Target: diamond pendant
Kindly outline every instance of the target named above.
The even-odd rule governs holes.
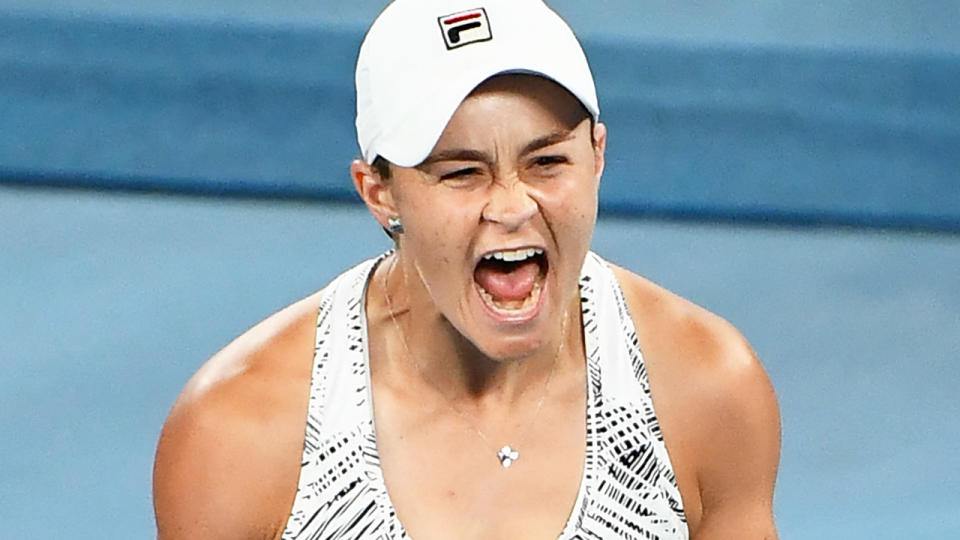
[[[514,462],[518,460],[519,456],[519,452],[514,450],[508,445],[500,449],[497,455],[499,460],[504,468],[509,468]]]

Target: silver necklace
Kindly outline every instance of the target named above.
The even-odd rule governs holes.
[[[438,393],[443,397],[445,404],[473,430],[484,442],[489,448],[497,448],[490,440],[475,424],[469,415],[456,407],[451,399],[432,381],[411,351],[401,327],[396,319],[391,298],[388,291],[387,282],[388,274],[392,274],[398,255],[394,254],[390,268],[384,275],[382,282],[383,291],[392,323],[400,336],[402,346],[407,357],[412,360],[419,375]],[[560,344],[552,363],[540,397],[537,402],[533,416],[522,433],[518,444],[522,446],[536,421],[547,395],[557,362],[563,350],[567,317],[564,311],[561,326],[561,333]],[[508,468],[520,458],[519,449],[507,444],[498,449],[496,455],[499,462],[503,468]],[[404,273],[404,283],[406,284],[406,274]]]

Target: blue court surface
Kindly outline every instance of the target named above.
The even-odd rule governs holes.
[[[150,491],[152,459],[157,436],[167,410],[187,378],[207,357],[257,320],[318,288],[343,269],[388,247],[386,238],[360,205],[278,203],[0,187],[0,456],[0,538],[147,538],[154,535]],[[955,393],[960,376],[960,247],[959,236],[848,230],[754,228],[601,218],[593,249],[727,317],[747,335],[765,364],[778,392],[783,420],[783,453],[775,506],[782,539],[954,539],[959,529],[960,407]]]

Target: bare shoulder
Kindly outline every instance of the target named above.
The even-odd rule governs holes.
[[[761,363],[743,335],[726,320],[642,277],[614,265],[614,272],[624,291],[646,361],[654,402],[665,440],[678,478],[690,526],[695,538],[772,538],[776,536],[772,513],[773,490],[779,461],[780,437],[779,411],[773,388]]]
[[[297,485],[309,390],[315,323],[322,290],[276,313],[254,326],[208,360],[188,382],[167,418],[158,445],[154,470],[154,501],[159,539],[279,538],[293,501]]]
[[[648,363],[653,362],[669,361],[670,368],[681,371],[688,383],[696,381],[711,386],[700,390],[723,390],[725,386],[733,383],[756,382],[755,378],[763,374],[762,368],[747,340],[734,326],[719,316],[634,273],[619,267],[612,266],[624,292],[633,319]],[[726,392],[720,392],[719,398],[735,398]]]

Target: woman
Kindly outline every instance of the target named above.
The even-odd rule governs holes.
[[[610,538],[775,538],[771,499],[779,449],[778,412],[771,387],[748,345],[729,324],[661,288],[590,253],[606,139],[591,76],[580,46],[566,24],[538,0],[496,0],[483,4],[397,0],[376,20],[362,45],[357,67],[358,135],[364,159],[353,162],[350,176],[372,215],[396,241],[396,250],[350,269],[318,293],[266,319],[215,356],[192,379],[172,411],[159,445],[154,476],[159,538]]]

